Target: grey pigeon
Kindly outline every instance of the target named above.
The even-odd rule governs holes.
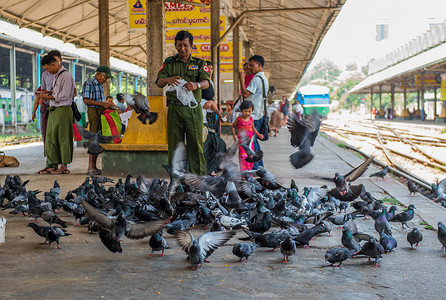
[[[284,258],[283,263],[287,263],[289,262],[288,260],[289,256],[297,254],[296,253],[296,243],[294,240],[293,241],[289,235],[284,241],[280,243],[280,250]]]
[[[438,222],[438,228],[437,237],[438,239],[442,245],[442,250],[446,250],[446,227],[442,222]]]
[[[434,193],[434,200],[446,200],[446,178],[439,182],[437,180],[436,184],[432,184],[432,190]]]
[[[418,231],[417,227],[414,227],[411,232],[410,231],[407,235],[407,240],[410,244],[411,246],[410,250],[415,250],[415,248],[413,247],[414,243],[417,248],[419,246],[419,242],[421,242],[423,238],[423,236],[419,230]]]
[[[251,149],[253,149],[253,144],[254,140],[256,137],[254,134],[251,139],[249,139],[245,131],[241,131],[240,134],[241,138],[241,142],[240,145],[244,150],[246,152],[247,156],[244,160],[250,163],[255,163],[259,161],[263,158],[263,151],[259,151],[255,152]]]
[[[126,94],[122,95],[118,94],[117,97],[119,99],[122,97],[124,97],[127,104],[133,108],[138,115],[138,119],[144,124],[147,124],[147,121],[151,124],[155,122],[157,119],[158,114],[154,112],[150,112],[149,101],[148,103],[148,98],[141,94],[137,92],[133,95]]]
[[[162,254],[159,256],[163,257],[164,255],[164,250],[166,249],[170,249],[170,247],[166,241],[162,236],[162,231],[159,232],[154,234],[149,240],[149,246],[150,246],[152,250],[150,255],[148,256],[153,256],[153,252],[156,251],[162,251]]]
[[[329,266],[336,267],[340,267],[343,261],[344,261],[349,258],[350,258],[355,254],[355,250],[351,250],[344,248],[333,248],[326,251],[325,256],[325,260],[331,263],[330,264]],[[338,263],[338,265],[334,265],[334,263]]]
[[[315,109],[313,114],[301,120],[298,120],[294,118],[289,118],[287,122],[287,126],[291,136],[290,142],[291,146],[295,147],[299,147],[299,151],[295,153],[290,156],[290,160],[292,164],[296,169],[304,166],[308,164],[314,157],[311,153],[310,149],[314,144],[319,131],[320,126],[321,122],[321,118]]]
[[[40,226],[32,222],[31,222],[29,223],[28,223],[27,227],[31,227],[34,231],[35,233],[44,238],[45,238],[45,242],[41,243],[45,245],[48,240],[48,233],[51,227],[49,226]]]
[[[371,240],[370,239],[370,235],[362,233],[352,233],[352,231],[347,228],[343,227],[343,233],[341,238],[341,242],[343,246],[350,250],[355,250],[355,252],[359,252],[361,249],[361,245],[359,242],[364,240],[365,241]]]
[[[386,167],[380,171],[377,172],[370,175],[369,176],[369,177],[373,177],[382,178],[384,181],[385,179],[383,178],[387,175],[388,171],[388,166],[384,166]]]
[[[357,254],[363,254],[369,257],[369,263],[371,260],[370,258],[375,258],[375,267],[380,267],[378,263],[380,258],[382,258],[382,255],[385,251],[382,245],[376,241],[374,237],[370,237],[370,240],[363,245],[361,249]]]
[[[175,238],[177,239],[178,243],[186,253],[189,261],[192,266],[192,270],[199,268],[214,251],[224,244],[235,235],[235,232],[229,231],[225,231],[209,232],[202,234],[196,241],[190,231],[175,231]]]
[[[100,235],[101,240],[106,247],[112,252],[123,252],[118,250],[121,248],[119,244],[121,236],[124,235],[128,238],[138,240],[152,235],[160,231],[165,224],[165,220],[157,220],[149,222],[137,223],[132,223],[126,220],[122,214],[120,214],[116,217],[110,217],[94,207],[84,200],[82,200],[82,204],[85,209],[86,213],[90,218],[101,226]]]
[[[275,248],[277,248],[283,240],[284,241],[289,235],[286,233],[273,233],[261,234],[253,232],[251,232],[248,230],[243,229],[244,232],[249,236],[252,241],[256,243],[259,247],[265,247],[272,248],[269,252],[274,252]]]
[[[381,232],[380,239],[380,243],[383,247],[385,251],[385,253],[389,253],[390,252],[397,247],[397,242],[395,238],[391,235],[386,234],[383,229],[383,232]]]
[[[255,249],[259,247],[257,244],[253,243],[238,243],[233,246],[232,253],[240,258],[239,262],[244,262],[245,264],[248,260],[249,256],[251,256],[253,253]],[[246,258],[244,261],[243,258]]]
[[[342,195],[346,194],[349,190],[349,186],[348,186],[347,182],[352,182],[356,180],[358,178],[363,175],[363,174],[367,169],[369,165],[373,162],[373,156],[371,156],[361,164],[344,175],[338,174],[340,173],[335,173],[333,180],[340,194]]]
[[[76,126],[76,127],[82,137],[88,140],[89,140],[89,142],[85,142],[83,146],[88,149],[87,153],[94,156],[97,156],[106,150],[99,144],[101,143],[105,143],[103,144],[109,143],[116,138],[120,136],[119,135],[107,136],[103,136],[101,132],[101,131],[94,133],[87,130],[83,127],[76,121],[75,120]]]
[[[275,175],[265,169],[261,166],[255,171],[254,171],[257,176],[259,176],[258,182],[265,188],[273,190],[274,190],[284,187],[278,183],[275,179]]]
[[[409,195],[414,196],[416,195],[414,194],[418,191],[418,187],[410,178],[407,183],[408,188],[409,192]]]
[[[377,232],[380,233],[384,230],[385,233],[387,234],[391,234],[391,228],[389,223],[386,218],[386,212],[387,212],[384,208],[381,213],[375,221],[374,227]]]
[[[394,222],[401,222],[403,230],[405,224],[408,229],[409,227],[406,223],[414,218],[414,211],[415,207],[413,204],[410,204],[406,211],[403,212],[399,214],[397,214],[389,221]]]
[[[47,236],[48,240],[48,244],[50,247],[52,243],[55,242],[57,243],[57,249],[61,249],[60,244],[60,237],[72,235],[68,233],[63,229],[59,227],[53,226],[51,226]]]

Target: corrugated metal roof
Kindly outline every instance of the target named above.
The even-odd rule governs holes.
[[[240,25],[245,37],[249,39],[252,52],[264,56],[266,61],[265,71],[270,74],[269,80],[278,95],[288,95],[292,93],[306,68],[313,58],[324,36],[334,21],[346,0],[221,0],[222,10],[236,17],[246,10],[299,8],[306,7],[340,8],[336,10],[325,9],[316,11],[256,13],[248,15]],[[98,33],[98,0],[24,0],[18,1],[0,0],[0,16],[23,27],[37,30],[45,36],[51,36],[59,38],[63,41],[72,43],[79,47],[98,51],[99,40]],[[109,1],[110,29],[110,55],[138,65],[142,67],[146,67],[146,37],[144,31],[129,32],[127,24],[127,0],[122,0]]]
[[[348,92],[357,94],[366,93],[370,93],[370,88],[381,85],[382,92],[391,92],[391,86],[393,85],[396,92],[402,92],[402,76],[409,84],[407,91],[416,90],[420,87],[416,85],[414,76],[417,72],[419,75],[422,70],[432,72],[435,70],[424,70],[446,62],[446,44],[443,44],[410,58],[397,64],[372,75],[368,77]],[[373,92],[377,92],[376,88]]]

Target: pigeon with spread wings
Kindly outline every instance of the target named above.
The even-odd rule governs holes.
[[[99,144],[102,143],[109,143],[116,138],[120,136],[119,135],[107,136],[102,135],[101,131],[94,133],[87,130],[83,127],[77,122],[76,121],[76,126],[81,136],[90,141],[84,143],[83,146],[88,149],[87,153],[91,155],[96,156],[100,154],[106,150]]]
[[[138,118],[143,124],[147,124],[147,121],[151,124],[155,122],[157,119],[157,113],[153,112],[150,112],[149,101],[148,103],[148,98],[141,94],[137,92],[133,95],[125,94],[117,94],[117,98],[120,99],[123,97],[128,105],[132,107],[135,111],[135,112],[139,114]]]
[[[177,239],[178,243],[186,253],[189,261],[193,266],[192,270],[195,270],[200,267],[213,252],[219,247],[223,245],[230,239],[235,235],[235,232],[229,231],[223,231],[209,232],[202,234],[196,241],[191,232],[187,231],[175,231],[175,238]]]
[[[137,223],[132,223],[126,220],[121,214],[116,217],[110,217],[94,207],[84,200],[82,202],[87,214],[90,218],[101,226],[100,235],[101,240],[106,247],[112,252],[122,252],[122,251],[119,239],[124,235],[130,239],[138,240],[153,235],[161,230],[165,224],[165,220],[158,220],[149,222]]]
[[[313,114],[301,120],[302,121],[292,118],[288,119],[287,123],[288,129],[291,135],[290,143],[294,147],[299,147],[299,151],[295,153],[290,156],[290,160],[293,165],[296,169],[304,166],[310,162],[314,157],[310,150],[313,145],[318,134],[321,123],[320,116],[315,110]]]

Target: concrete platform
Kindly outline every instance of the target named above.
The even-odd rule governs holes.
[[[405,297],[412,299],[441,299],[445,296],[442,280],[446,274],[445,262],[446,254],[441,248],[434,231],[424,229],[423,220],[436,228],[438,221],[446,222],[446,210],[418,194],[414,197],[408,197],[407,187],[392,179],[369,179],[367,175],[378,170],[371,166],[363,178],[358,179],[376,198],[393,197],[405,206],[412,203],[416,206],[416,216],[408,225],[418,227],[425,237],[418,250],[410,251],[406,239],[407,229],[402,230],[400,223],[391,223],[393,233],[399,244],[397,250],[381,259],[381,269],[366,264],[367,259],[359,258],[347,260],[341,268],[320,268],[325,264],[324,255],[328,248],[340,246],[341,229],[335,229],[331,238],[325,234],[313,240],[309,249],[299,249],[288,265],[283,265],[281,252],[269,253],[262,248],[257,249],[247,264],[239,263],[232,253],[232,247],[244,233],[239,231],[236,237],[229,241],[229,246],[220,247],[210,258],[211,262],[195,272],[191,271],[184,254],[171,236],[165,236],[172,249],[166,251],[165,257],[149,257],[148,239],[141,241],[123,240],[123,254],[111,254],[101,243],[97,234],[88,234],[86,228],[74,227],[73,217],[65,218],[69,224],[68,231],[73,235],[62,239],[60,251],[38,243],[44,241],[25,225],[32,220],[28,217],[9,215],[7,211],[0,211],[0,215],[7,218],[6,244],[0,247],[0,267],[2,271],[2,282],[0,292],[3,298],[104,299],[294,299],[302,297],[309,299],[393,299]],[[262,144],[265,155],[265,167],[275,174],[281,184],[288,185],[293,178],[300,189],[306,186],[334,185],[319,178],[333,176],[335,172],[345,173],[362,162],[360,158],[319,136],[313,150],[315,159],[304,168],[297,170],[292,168],[287,157],[296,150],[289,145],[289,133],[283,128],[279,135]],[[75,149],[75,160],[70,167],[72,175],[34,175],[39,168],[38,145],[31,145],[21,149],[6,152],[20,157],[22,165],[15,169],[0,169],[0,184],[4,182],[5,174],[20,174],[24,180],[30,179],[29,188],[47,190],[52,186],[54,178],[60,181],[63,196],[69,190],[79,186],[85,178],[84,174],[88,157],[82,148]],[[371,220],[357,220],[360,230],[377,236]],[[197,236],[205,231],[198,228],[192,232]]]

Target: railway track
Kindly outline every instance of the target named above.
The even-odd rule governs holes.
[[[10,141],[0,142],[0,146],[9,146],[23,144],[37,142],[43,141],[41,137],[33,137],[31,138],[21,138],[15,139]]]
[[[374,158],[374,163],[383,167],[388,165],[395,178],[403,184],[407,184],[409,179],[418,185],[420,193],[432,200],[433,196],[431,182],[425,179],[420,177],[404,167],[400,162],[406,160],[405,165],[418,164],[424,167],[429,167],[433,172],[434,170],[446,172],[446,163],[442,160],[428,153],[416,145],[429,146],[446,148],[446,140],[435,137],[428,138],[421,136],[416,136],[390,127],[359,124],[369,130],[350,130],[343,128],[338,128],[324,124],[320,130],[329,134],[330,132],[335,133],[343,139],[345,147],[358,153],[367,158],[371,155],[352,145],[359,140],[363,142],[371,144],[376,149],[380,151],[381,155],[373,155],[382,157],[381,161]],[[388,142],[396,142],[406,144],[410,146],[411,151],[415,152],[418,156],[402,152],[387,146]]]

